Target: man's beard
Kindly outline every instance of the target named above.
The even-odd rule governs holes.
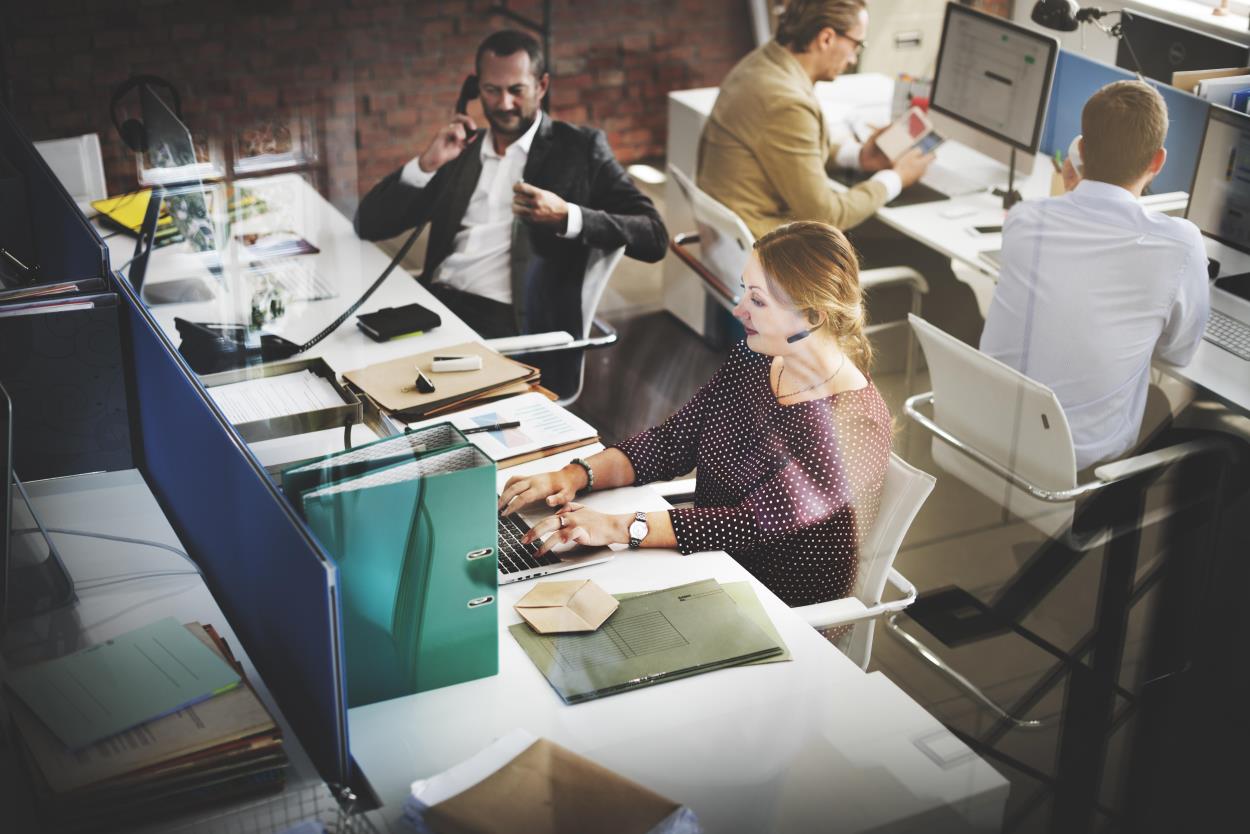
[[[494,133],[498,136],[515,141],[525,134],[533,124],[538,115],[537,111],[527,120],[523,114],[516,114],[520,117],[516,122],[517,128],[503,127],[495,113],[487,111],[486,116]]]

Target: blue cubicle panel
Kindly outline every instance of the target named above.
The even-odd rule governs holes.
[[[130,411],[139,468],[177,534],[203,572],[208,587],[324,780],[337,785],[351,783],[336,567],[297,516],[125,281],[114,281],[126,311],[123,324],[127,353],[132,364]]]
[[[1134,73],[1061,49],[1058,60],[1041,141],[1041,151],[1051,156],[1058,151],[1065,155],[1072,138],[1081,133],[1080,123],[1081,111],[1088,98],[1101,87],[1114,81],[1136,79]],[[1150,189],[1153,193],[1188,190],[1191,185],[1203,137],[1209,103],[1190,94],[1152,80],[1147,81],[1163,95],[1168,108],[1170,124],[1165,146],[1168,152],[1167,162]]]

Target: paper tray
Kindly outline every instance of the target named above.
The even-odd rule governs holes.
[[[242,439],[249,443],[352,425],[364,421],[361,401],[340,383],[334,370],[321,357],[248,367],[200,376],[201,383],[207,388],[255,379],[308,371],[329,381],[343,401],[342,405],[236,424],[235,427]]]

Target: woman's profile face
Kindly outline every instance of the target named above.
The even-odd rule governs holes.
[[[810,327],[805,317],[795,309],[789,299],[774,293],[767,280],[756,254],[752,252],[744,269],[742,278],[741,297],[732,314],[743,324],[747,337],[747,346],[755,352],[772,356],[780,355],[790,352],[791,346],[787,338]]]

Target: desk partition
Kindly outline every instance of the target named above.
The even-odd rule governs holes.
[[[1066,156],[1071,139],[1081,133],[1081,111],[1088,98],[1101,87],[1111,82],[1137,78],[1133,73],[1065,50],[1060,50],[1048,107],[1048,113],[1041,140],[1041,152],[1052,156],[1057,150]],[[1189,190],[1192,181],[1202,141],[1209,103],[1193,95],[1153,80],[1147,80],[1162,94],[1168,109],[1170,125],[1165,145],[1169,154],[1164,167],[1151,186],[1153,194]]]
[[[131,364],[130,411],[137,464],[174,530],[202,570],[210,590],[322,777],[334,785],[354,782],[349,759],[336,566],[303,525],[125,280],[113,279],[123,304],[123,343]]]

